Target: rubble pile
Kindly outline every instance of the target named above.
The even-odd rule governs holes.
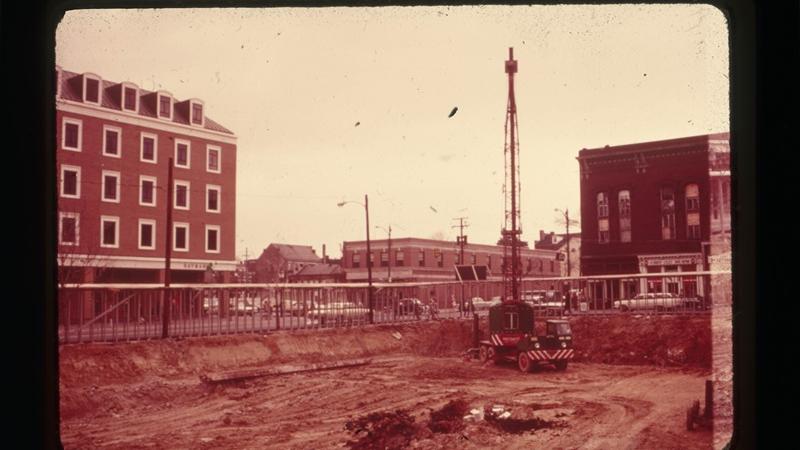
[[[346,422],[345,429],[358,438],[347,441],[346,445],[352,450],[392,450],[406,448],[411,441],[420,433],[422,427],[416,423],[414,417],[404,410],[385,412],[375,412]]]

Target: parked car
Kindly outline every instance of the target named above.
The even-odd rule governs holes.
[[[346,301],[337,301],[319,305],[315,308],[307,312],[306,317],[310,319],[319,321],[320,324],[324,325],[332,322],[338,324],[351,324],[368,320],[369,314],[369,309],[355,303]]]
[[[216,297],[205,297],[203,300],[203,312],[207,314],[214,314],[219,313],[219,299]]]
[[[485,300],[480,297],[473,297],[470,301],[475,310],[475,311],[486,310],[493,306],[498,305],[503,302],[497,298],[489,301]]]
[[[673,293],[641,293],[636,295],[631,299],[616,300],[612,304],[612,308],[623,311],[636,310],[654,310],[658,311],[688,309],[698,309],[702,307],[702,302],[697,297],[681,297]]]
[[[546,291],[542,290],[538,291],[528,291],[523,293],[522,297],[523,301],[527,303],[537,310],[543,310],[547,312],[562,313],[566,307],[566,303],[563,299],[561,292],[553,290]]]
[[[255,305],[253,299],[249,298],[240,298],[236,300],[235,307],[235,311],[237,315],[245,315],[254,316],[260,310]]]
[[[410,315],[419,316],[427,314],[429,307],[420,300],[416,298],[403,298],[399,300],[395,306],[395,314],[398,316],[403,316]]]

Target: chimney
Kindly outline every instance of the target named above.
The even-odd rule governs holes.
[[[328,258],[326,252],[326,245],[324,244],[322,244],[322,262],[326,264],[328,263]]]
[[[544,230],[540,230],[539,235],[540,233],[540,239],[538,240],[543,241],[544,241],[545,237],[545,233]]]

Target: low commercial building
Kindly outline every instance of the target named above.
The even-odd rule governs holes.
[[[343,243],[342,266],[346,274],[346,280],[350,282],[363,282],[367,280],[367,261],[371,261],[373,282],[452,281],[456,280],[455,267],[459,262],[461,247],[455,242],[411,237],[411,238],[390,239],[370,240],[371,254],[367,254],[366,241],[347,241]],[[522,248],[521,253],[522,273],[524,277],[552,277],[560,275],[562,262],[558,260],[558,252],[554,250]],[[488,266],[490,280],[502,280],[502,266],[505,249],[500,245],[464,244],[464,265]]]

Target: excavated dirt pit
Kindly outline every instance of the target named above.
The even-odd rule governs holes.
[[[533,374],[522,373],[512,364],[483,365],[460,356],[470,343],[471,322],[455,320],[349,330],[187,339],[121,344],[69,345],[60,348],[61,438],[65,448],[84,449],[229,449],[386,448],[463,449],[552,447],[559,448],[712,448],[711,431],[686,432],[684,421],[686,410],[694,400],[703,399],[704,380],[710,377],[710,326],[708,317],[629,317],[609,322],[609,318],[572,318],[578,357],[563,373],[545,365]],[[369,365],[331,370],[288,374],[213,385],[199,381],[202,373],[292,363],[336,361],[366,357],[373,359]],[[650,339],[635,338],[632,330],[650,334]],[[493,405],[501,405],[506,415],[492,412]],[[485,411],[481,419],[470,416],[472,410]]]

